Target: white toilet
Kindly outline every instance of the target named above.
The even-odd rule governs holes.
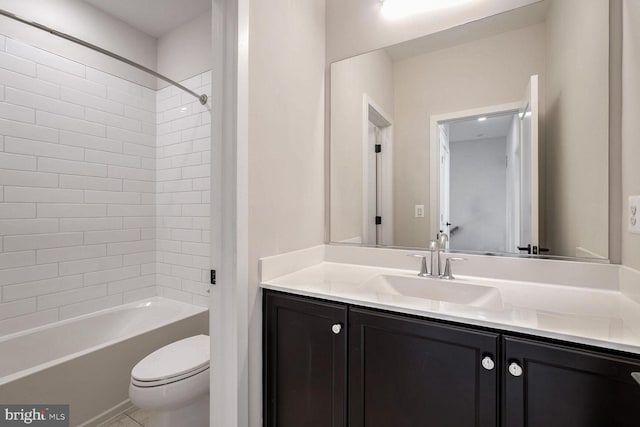
[[[174,342],[151,353],[132,368],[129,395],[132,403],[141,409],[148,411],[150,415],[149,426],[154,427],[205,427],[209,425],[209,378],[210,356],[208,335],[197,335]]]

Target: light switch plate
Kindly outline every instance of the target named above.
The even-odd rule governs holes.
[[[628,228],[629,232],[636,234],[640,234],[640,196],[630,196],[628,205]]]
[[[424,218],[424,205],[415,205],[415,218]]]

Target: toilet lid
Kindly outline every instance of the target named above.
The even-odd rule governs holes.
[[[209,335],[197,335],[174,342],[155,351],[147,356],[134,366],[132,373],[133,379],[141,381],[154,381],[171,378],[184,375],[195,371],[200,371],[209,366],[210,359],[209,344]]]

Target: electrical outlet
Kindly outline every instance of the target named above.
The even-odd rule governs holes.
[[[629,196],[628,219],[628,228],[629,232],[636,234],[640,234],[640,196]]]
[[[424,205],[415,205],[415,218],[424,218]]]

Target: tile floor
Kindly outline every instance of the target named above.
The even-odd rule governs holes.
[[[144,411],[138,408],[133,407],[122,414],[100,425],[100,427],[151,427],[148,421],[149,415]]]

